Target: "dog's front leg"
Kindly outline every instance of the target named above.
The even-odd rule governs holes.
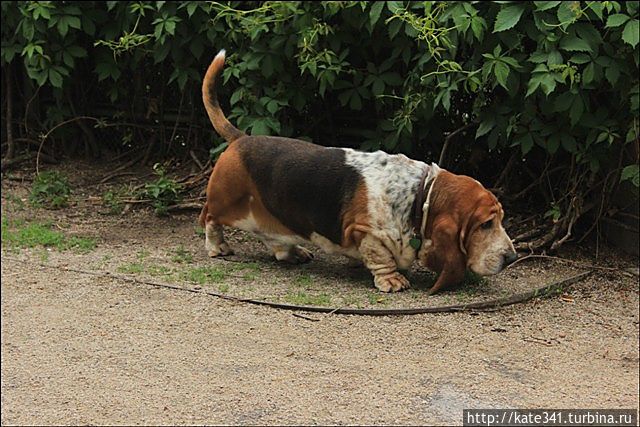
[[[383,241],[369,233],[362,240],[360,244],[359,249],[363,261],[366,267],[370,270],[374,277],[374,284],[381,292],[396,292],[408,288],[410,284],[406,277],[397,271],[397,266],[395,258],[389,249],[384,245]]]

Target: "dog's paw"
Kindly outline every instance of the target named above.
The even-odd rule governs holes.
[[[306,263],[311,261],[314,257],[313,253],[307,249],[301,246],[296,245],[292,249],[291,253],[292,255],[288,261],[295,264]]]
[[[410,287],[410,283],[407,278],[398,272],[395,272],[390,274],[381,276],[374,276],[374,283],[376,288],[383,292],[397,292],[406,289]]]
[[[310,262],[314,257],[313,253],[305,248],[295,245],[287,248],[274,251],[275,258],[279,261],[286,262],[292,264],[300,264]]]
[[[226,242],[221,244],[216,248],[213,248],[208,251],[208,255],[213,258],[214,257],[225,256],[234,254],[234,252]]]

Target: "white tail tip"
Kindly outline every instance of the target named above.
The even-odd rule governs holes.
[[[220,58],[224,59],[226,55],[226,53],[225,49],[223,49],[218,52],[214,59],[216,59]]]

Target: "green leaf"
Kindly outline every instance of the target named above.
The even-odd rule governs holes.
[[[164,27],[169,34],[174,35],[175,35],[175,32],[176,22],[172,21],[166,21],[164,25]]]
[[[640,170],[638,164],[632,164],[634,165],[629,165],[624,168],[621,174],[620,182],[630,180],[636,187],[640,187]]]
[[[544,74],[541,76],[540,85],[543,91],[547,96],[555,90],[556,85],[556,81],[554,78],[553,73],[547,73],[549,74]]]
[[[557,17],[559,22],[564,29],[570,24],[574,22],[577,18],[577,11],[580,10],[580,2],[576,1],[563,1],[559,6],[557,10]]]
[[[74,60],[72,55],[71,55],[66,51],[62,53],[63,62],[68,66],[71,68],[73,68],[74,64]]]
[[[638,19],[633,19],[626,24],[622,34],[622,38],[625,42],[629,44],[635,49],[638,44],[639,40],[640,27]]]
[[[389,24],[388,28],[389,34],[389,38],[392,40],[396,37],[402,25],[402,21],[399,19],[395,19]]]
[[[409,23],[406,23],[405,28],[405,34],[410,37],[412,38],[416,37],[418,33],[416,29]]]
[[[271,134],[270,129],[266,121],[262,119],[259,119],[253,122],[251,129],[252,128],[251,134],[254,135],[269,135]]]
[[[569,110],[574,101],[575,95],[569,91],[567,91],[556,97],[554,104],[554,112],[561,112]]]
[[[564,50],[571,51],[593,52],[590,45],[584,40],[574,35],[569,35],[563,37],[560,42],[560,48]]]
[[[494,33],[504,31],[514,27],[519,21],[525,9],[525,4],[516,4],[518,5],[509,6],[502,8],[497,15],[493,31]]]
[[[535,75],[529,80],[528,85],[528,89],[525,98],[529,97],[532,94],[537,90],[541,83],[541,79],[540,75]]]
[[[543,11],[548,10],[554,8],[559,5],[562,1],[534,1],[534,3],[536,7],[536,11]]]
[[[274,114],[280,109],[280,108],[276,100],[272,100],[266,104],[266,108],[269,113]]]
[[[496,62],[494,69],[494,73],[498,82],[501,86],[507,90],[507,80],[510,70],[509,66],[501,62]]]
[[[70,46],[66,48],[66,51],[70,53],[72,56],[77,57],[86,57],[87,55],[87,51],[83,48],[79,46]]]
[[[523,156],[529,153],[533,147],[534,145],[534,141],[531,134],[529,133],[525,133],[521,138],[516,141],[519,146],[520,144],[521,151]]]
[[[560,138],[557,133],[555,133],[551,135],[547,141],[546,147],[547,151],[551,154],[555,154],[557,151],[560,145]]]
[[[591,61],[585,68],[582,75],[582,80],[584,84],[588,84],[593,81],[595,74],[595,64]]]
[[[559,51],[556,50],[554,50],[550,52],[549,51],[547,63],[549,65],[563,64],[564,62],[562,55]]]
[[[190,2],[187,4],[187,8],[188,16],[191,17],[197,8],[198,7],[198,3],[194,1],[195,2]]]
[[[60,34],[63,38],[65,37],[68,31],[68,23],[67,18],[68,17],[64,16],[58,20],[57,24],[57,28]]]
[[[379,95],[383,94],[385,85],[383,80],[379,78],[376,78],[373,83],[372,88],[372,93],[375,95]]]
[[[495,127],[495,119],[493,116],[489,116],[489,117],[482,121],[478,127],[475,138],[477,139],[482,136],[488,133],[491,129]]]
[[[589,55],[581,53],[579,53],[574,55],[568,60],[571,62],[577,64],[583,64],[587,63],[591,61],[591,57]]]
[[[211,160],[215,161],[222,153],[228,146],[229,144],[228,142],[224,142],[216,147],[212,148],[209,152]]]
[[[615,86],[619,78],[620,74],[620,69],[617,64],[618,63],[614,63],[605,69],[605,76],[606,78],[612,86]]]
[[[400,11],[404,8],[402,2],[400,1],[386,1],[387,7],[390,12],[394,14]]]
[[[583,114],[584,110],[584,104],[580,96],[576,96],[572,105],[569,113],[571,125],[572,128],[578,123]]]
[[[385,3],[382,1],[374,1],[371,5],[370,13],[369,14],[370,24],[372,28],[376,24],[380,17],[383,8]]]
[[[597,52],[599,46],[602,44],[603,40],[601,35],[599,31],[592,24],[583,22],[575,24],[576,33],[579,37],[589,44],[592,51]]]
[[[594,1],[589,4],[589,8],[593,11],[600,20],[602,20],[603,16],[603,6],[601,2],[597,1]]]
[[[539,51],[535,51],[528,59],[528,61],[535,63],[542,63],[547,61],[549,55],[545,52]]]
[[[62,86],[63,79],[60,73],[52,68],[53,69],[49,69],[49,79],[52,85],[57,88],[61,88]]]
[[[397,86],[401,85],[404,81],[398,72],[385,72],[380,76],[383,81],[388,85],[393,86]]]
[[[80,29],[81,27],[81,21],[78,17],[74,16],[67,16],[67,20],[68,24],[71,28]]]
[[[569,134],[565,133],[561,133],[561,142],[562,146],[567,152],[571,153],[575,153],[577,149],[577,146],[575,138]]]
[[[629,20],[631,18],[627,15],[623,14],[616,13],[618,14],[613,14],[608,16],[606,26],[606,28],[611,28],[620,26]]]

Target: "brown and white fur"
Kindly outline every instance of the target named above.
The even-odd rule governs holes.
[[[225,52],[221,50],[207,69],[202,88],[203,102],[215,130],[230,143],[215,165],[207,187],[207,200],[198,219],[206,232],[206,249],[211,257],[231,254],[232,250],[224,240],[223,226],[229,226],[256,233],[278,260],[294,263],[311,261],[313,255],[301,243],[310,242],[329,252],[336,252],[362,261],[373,275],[375,287],[384,292],[393,292],[408,288],[409,282],[399,270],[408,269],[417,258],[419,262],[440,275],[428,294],[461,280],[467,268],[481,275],[496,274],[516,256],[512,243],[501,224],[504,214],[498,199],[477,181],[401,155],[390,155],[380,151],[369,153],[343,148],[325,148],[303,141],[288,138],[246,135],[227,120],[217,101],[216,82],[224,64]],[[426,168],[433,184],[422,232],[423,245],[418,253],[408,244],[413,234],[411,208]]]

